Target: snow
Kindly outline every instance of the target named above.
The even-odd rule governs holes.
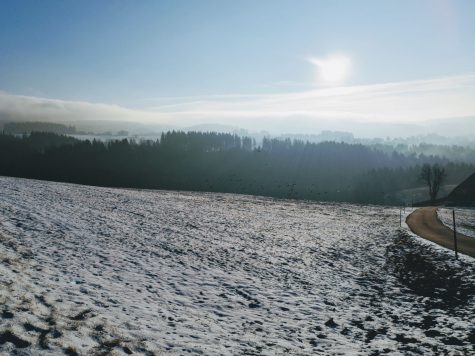
[[[77,353],[158,354],[165,352],[180,354],[366,354],[377,351],[399,353],[466,353],[471,351],[475,333],[471,319],[475,302],[475,261],[468,257],[454,262],[451,252],[426,243],[399,226],[399,210],[395,208],[282,200],[238,195],[115,189],[0,177],[0,301],[3,306],[0,328],[0,353],[24,350],[39,354]]]
[[[456,226],[457,232],[465,235],[471,237],[475,237],[475,209],[459,208],[455,208]],[[452,209],[444,208],[438,208],[438,216],[442,223],[452,229],[453,229],[453,222]]]

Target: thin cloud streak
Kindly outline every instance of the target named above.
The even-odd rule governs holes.
[[[194,114],[202,118],[207,117],[215,117],[223,119],[253,116],[257,118],[278,116],[279,117],[287,116],[291,118],[297,116],[315,120],[322,119],[356,119],[360,121],[380,123],[412,123],[445,118],[475,116],[475,74],[425,80],[332,88],[318,89],[294,93],[219,98],[213,97],[203,97],[199,100],[188,101],[184,99],[181,103],[177,98],[172,106],[159,106],[151,108],[157,112],[173,110],[172,114],[176,116],[187,116]]]

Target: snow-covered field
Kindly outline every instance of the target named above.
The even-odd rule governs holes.
[[[30,351],[34,354],[131,354],[371,354],[380,353],[421,354],[468,354],[474,352],[475,332],[473,321],[475,286],[475,261],[467,256],[455,262],[450,252],[419,239],[399,227],[399,210],[391,208],[287,201],[236,195],[111,189],[0,177],[0,353]]]
[[[460,233],[475,238],[475,210],[473,209],[455,208],[456,224],[456,230]],[[442,208],[438,208],[438,216],[442,223],[452,229],[453,229],[453,222],[452,209]]]

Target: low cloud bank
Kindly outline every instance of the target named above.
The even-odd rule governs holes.
[[[140,110],[130,109],[115,105],[60,100],[16,95],[0,92],[0,119],[4,121],[47,121],[76,122],[82,120],[122,121],[172,126],[177,128],[201,124],[216,124],[237,126],[252,130],[266,130],[272,132],[309,132],[330,129],[351,131],[365,135],[384,135],[384,131],[390,130],[389,135],[402,134],[407,130],[424,130],[431,132],[445,133],[446,127],[451,127],[450,134],[466,134],[475,126],[475,95],[475,73],[434,79],[380,84],[317,89],[298,92],[263,95],[233,95],[166,98],[157,98],[153,106]],[[452,127],[451,122],[455,124],[460,122],[459,118],[464,118],[463,123],[464,127]]]

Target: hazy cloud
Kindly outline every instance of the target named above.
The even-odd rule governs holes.
[[[475,117],[475,74],[469,74],[435,79],[378,84],[317,89],[289,93],[249,95],[225,95],[182,97],[149,99],[148,102],[155,103],[142,110],[133,110],[114,105],[56,100],[0,93],[0,118],[12,120],[49,120],[53,121],[104,120],[144,122],[179,126],[213,123],[238,126],[251,129],[262,129],[278,131],[302,131],[328,129],[343,129],[352,130],[352,125],[361,124],[422,124],[430,120],[460,117]]]
[[[27,96],[12,95],[4,92],[0,92],[0,119],[7,120],[19,120],[23,121],[27,120],[32,121],[36,120],[57,121],[98,120],[130,121],[145,122],[155,122],[160,123],[165,121],[164,117],[159,113],[128,109],[115,105],[93,103],[85,102],[50,99]]]

